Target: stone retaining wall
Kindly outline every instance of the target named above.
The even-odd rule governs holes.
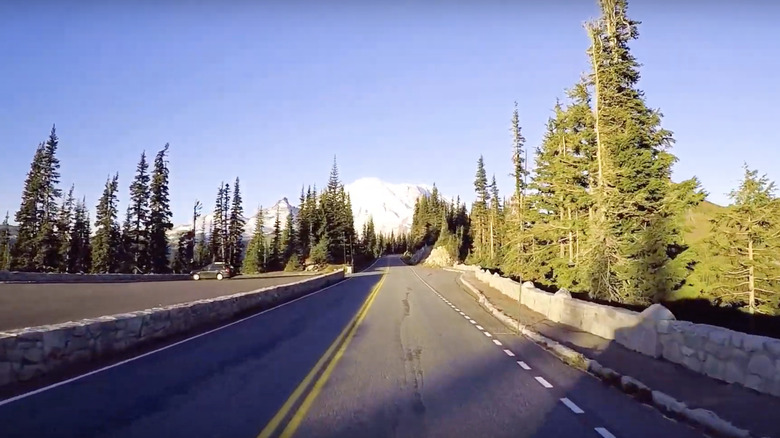
[[[521,284],[475,266],[455,265],[457,270],[474,272],[478,280],[487,284],[554,322],[565,324],[607,339],[613,340],[627,348],[652,357],[665,359],[711,377],[730,383],[737,383],[760,392],[780,396],[780,340],[772,338],[747,334],[720,327],[677,320],[671,312],[660,304],[654,304],[640,313],[624,309],[573,299],[568,291],[562,289],[554,294],[540,290],[528,281]]]
[[[128,282],[172,281],[175,280],[187,280],[191,277],[187,274],[78,274],[56,273],[43,273],[7,271],[0,271],[0,282],[55,283],[95,283]]]
[[[59,324],[20,329],[0,333],[0,386],[27,380],[85,362],[106,356],[159,339],[182,333],[202,326],[227,320],[245,311],[267,309],[310,293],[344,279],[344,270],[339,271],[283,285],[269,287],[248,292],[168,306]]]

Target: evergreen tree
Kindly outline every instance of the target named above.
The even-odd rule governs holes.
[[[18,224],[17,238],[12,251],[12,268],[21,271],[32,271],[36,268],[34,261],[37,255],[38,246],[36,240],[40,230],[42,213],[39,207],[38,199],[41,188],[41,176],[44,159],[44,146],[41,142],[36,149],[30,168],[25,179],[20,208],[15,215],[15,219]]]
[[[148,248],[150,271],[154,273],[166,273],[170,272],[168,253],[169,255],[168,241],[166,233],[173,227],[169,202],[169,171],[167,166],[166,155],[170,145],[166,143],[164,147],[157,154],[154,161],[150,187],[149,217],[148,226],[149,244]]]
[[[104,190],[96,209],[96,230],[93,242],[92,265],[92,271],[95,273],[113,273],[118,271],[118,248],[121,243],[121,237],[119,227],[117,223],[117,210],[118,172],[113,178],[109,178],[106,182]]]
[[[6,270],[10,270],[11,259],[10,246],[11,248],[10,239],[10,234],[9,215],[7,211],[4,220],[0,226],[0,271]]]
[[[525,141],[520,124],[517,102],[515,102],[512,116],[510,129],[512,136],[512,152],[511,157],[513,169],[512,176],[514,184],[514,189],[509,203],[507,215],[507,226],[505,238],[506,244],[502,256],[502,270],[510,275],[519,276],[525,272],[529,257],[530,247],[529,243],[530,237],[528,230],[527,198],[526,194],[527,186],[526,179],[528,175],[526,156]]]
[[[241,270],[245,274],[256,274],[265,271],[264,261],[265,255],[265,236],[263,230],[263,211],[261,206],[255,217],[255,230],[247,246],[246,256],[244,257]]]
[[[484,262],[486,257],[489,253],[489,246],[488,213],[488,203],[489,197],[487,175],[485,170],[483,157],[480,155],[477,165],[477,170],[474,183],[476,198],[471,211],[471,221],[474,225],[474,253],[472,253],[477,263]]]
[[[287,215],[285,227],[282,234],[282,248],[283,246],[282,258],[283,264],[287,265],[288,261],[292,258],[297,255],[296,251],[298,246],[297,241],[297,237],[295,231],[293,215],[291,213]],[[298,256],[294,258],[298,261]]]
[[[150,204],[151,200],[149,166],[147,162],[145,152],[143,152],[137,165],[135,177],[130,187],[130,200],[127,211],[127,216],[123,232],[123,238],[126,250],[125,258],[128,264],[127,271],[145,273],[149,272],[151,260],[149,243],[150,219]]]
[[[311,237],[309,204],[308,200],[311,195],[311,189],[309,188],[308,194],[305,193],[302,186],[299,202],[299,210],[297,220],[295,224],[295,229],[298,246],[297,251],[304,260],[308,254],[310,246],[310,237]]]
[[[681,235],[681,212],[701,200],[703,195],[696,193],[697,182],[689,181],[676,185],[671,182],[671,168],[676,159],[667,149],[673,144],[672,133],[660,127],[661,115],[659,111],[648,108],[637,85],[639,78],[639,64],[629,50],[629,42],[638,37],[637,22],[627,18],[627,0],[599,0],[602,17],[586,26],[592,42],[589,52],[593,69],[591,79],[595,91],[594,126],[596,141],[596,184],[593,191],[594,215],[589,225],[587,271],[590,292],[595,296],[623,302],[646,303],[665,297],[686,278],[687,272],[686,260],[677,256],[684,251]]]
[[[230,265],[240,269],[242,265],[243,254],[244,250],[243,245],[243,236],[245,225],[245,219],[243,215],[242,197],[240,193],[239,178],[237,177],[234,185],[232,203],[230,208],[228,229],[229,261]]]
[[[491,265],[497,266],[499,263],[499,253],[501,248],[503,229],[503,210],[495,177],[493,174],[491,185],[489,187],[490,191],[489,214],[489,253]],[[447,223],[446,215],[443,220],[446,227]],[[450,232],[448,226],[446,232]]]
[[[67,272],[72,273],[83,273],[90,272],[92,267],[90,237],[90,223],[85,200],[75,204],[73,225],[70,230],[69,247],[67,258],[68,263]]]
[[[222,228],[223,224],[223,214],[224,183],[220,183],[215,203],[215,207],[213,213],[211,235],[210,245],[212,261],[225,261],[224,255],[222,238],[223,234]]]
[[[230,259],[229,222],[230,224],[230,208],[231,192],[229,183],[225,183],[222,191],[223,197],[221,204],[222,208],[221,216],[222,222],[220,226],[221,234],[220,238],[222,251],[222,260],[229,263]]]
[[[283,266],[282,253],[282,233],[279,212],[278,209],[274,225],[271,246],[270,245],[269,256],[267,262],[267,269],[270,271],[276,271],[281,270]]]
[[[44,144],[41,160],[37,200],[41,221],[35,241],[37,246],[34,259],[35,268],[40,271],[51,272],[60,269],[60,243],[57,228],[59,200],[62,196],[62,191],[58,187],[60,175],[59,170],[60,164],[56,154],[58,143],[55,127],[53,126],[48,139]]]
[[[177,250],[175,254],[172,268],[175,273],[188,273],[192,268],[192,261],[194,257],[193,250],[194,246],[192,242],[195,238],[195,234],[191,229],[179,236],[177,244]]]
[[[764,175],[759,177],[756,170],[750,170],[746,165],[744,177],[739,188],[729,193],[733,203],[726,211],[715,218],[708,243],[716,260],[724,260],[727,262],[714,266],[716,282],[713,286],[715,298],[727,302],[745,302],[750,313],[758,312],[773,315],[780,312],[780,202],[775,193],[775,184]]]
[[[199,237],[197,238],[197,242],[194,249],[195,257],[195,264],[199,267],[206,266],[211,260],[209,244],[206,234],[206,221],[204,217],[201,221],[201,225],[199,231]]]
[[[69,255],[71,244],[72,226],[73,228],[75,203],[74,194],[74,186],[72,185],[68,192],[67,196],[60,210],[57,228],[58,240],[60,244],[58,259],[60,263],[58,270],[60,272],[69,272],[68,268],[70,264],[69,259]]]

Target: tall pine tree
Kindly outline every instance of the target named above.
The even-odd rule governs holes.
[[[277,210],[273,231],[271,243],[268,259],[266,265],[269,271],[276,271],[281,270],[283,266],[282,253],[282,232],[279,211]]]
[[[167,143],[156,155],[151,176],[148,229],[149,241],[149,264],[151,273],[170,273],[169,250],[167,232],[173,227],[169,202],[169,172],[166,157],[169,147]]]
[[[146,159],[146,155],[143,151],[137,165],[134,179],[130,186],[130,200],[127,211],[127,215],[123,235],[126,247],[126,254],[128,266],[128,272],[138,272],[145,273],[149,272],[151,260],[149,243],[150,233],[150,204],[151,200],[149,166]]]
[[[217,261],[225,261],[224,247],[222,239],[223,233],[223,214],[224,210],[223,203],[225,186],[224,183],[220,183],[216,198],[215,205],[212,218],[211,237],[210,243],[211,255],[212,260]]]
[[[58,268],[58,272],[68,272],[69,263],[69,253],[71,245],[70,239],[71,239],[74,216],[75,203],[74,194],[74,186],[72,185],[60,209],[57,228],[58,240],[60,245],[58,259],[60,264]]]
[[[10,270],[11,257],[10,229],[8,212],[7,211],[5,217],[0,227],[0,271],[6,270]]]
[[[229,264],[237,269],[241,267],[244,249],[243,246],[243,235],[245,227],[245,219],[243,215],[243,211],[242,200],[240,192],[239,178],[237,177],[234,184],[232,201],[229,214],[228,232]]]
[[[255,217],[255,228],[252,237],[247,246],[246,255],[243,260],[241,269],[243,274],[256,274],[265,271],[265,238],[263,226],[263,209],[260,207]]]
[[[72,273],[86,273],[92,271],[92,256],[90,222],[85,200],[83,198],[82,201],[75,204],[73,224],[70,231],[69,246],[67,259],[68,263],[67,272]]]
[[[92,247],[92,273],[116,273],[119,267],[118,251],[121,241],[121,236],[117,220],[118,201],[117,197],[118,185],[118,173],[106,181],[105,187],[96,209],[96,220],[95,225],[96,229]]]
[[[12,250],[12,268],[21,271],[35,271],[35,262],[38,246],[36,239],[40,231],[42,213],[38,201],[41,184],[42,167],[44,162],[44,146],[42,142],[37,147],[24,183],[20,208],[15,214],[15,220],[18,225],[17,238]]]
[[[708,242],[716,259],[726,261],[714,267],[716,282],[713,286],[715,298],[727,302],[745,303],[749,313],[777,314],[780,310],[780,202],[775,193],[776,187],[765,175],[759,176],[757,170],[752,170],[745,166],[743,179],[739,188],[730,193],[733,204],[715,218]]]
[[[668,150],[673,142],[672,133],[660,127],[661,113],[646,106],[643,94],[637,87],[640,66],[629,49],[629,42],[638,37],[637,22],[627,17],[627,0],[599,0],[602,17],[586,26],[592,43],[589,51],[592,67],[591,80],[595,91],[594,128],[596,139],[596,185],[594,189],[594,215],[589,225],[587,271],[591,295],[623,302],[646,303],[665,297],[686,278],[687,272],[686,259],[677,257],[685,250],[681,235],[681,212],[703,198],[696,191],[696,181],[675,185],[671,180],[671,168],[676,159]]]
[[[34,264],[37,270],[47,272],[57,271],[60,267],[60,236],[57,231],[58,223],[58,217],[59,201],[62,196],[62,190],[58,187],[60,175],[59,170],[60,164],[56,154],[59,142],[53,125],[48,140],[44,143],[39,178],[39,190],[37,194],[37,200],[41,221],[35,241],[37,246],[34,259]]]

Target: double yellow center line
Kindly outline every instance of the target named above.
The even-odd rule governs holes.
[[[387,267],[381,278],[372,290],[357,312],[330,346],[285,402],[277,413],[259,434],[257,438],[269,438],[273,435],[307,389],[311,387],[309,392],[300,404],[279,436],[285,438],[292,437],[343,355],[358,327],[365,317],[383,284],[387,273]],[[318,374],[319,376],[312,387],[311,383]],[[320,374],[324,366],[324,371]]]

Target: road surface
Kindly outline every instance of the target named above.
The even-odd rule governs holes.
[[[352,437],[700,437],[701,433],[687,426],[665,418],[654,410],[576,370],[571,369],[534,344],[514,334],[481,309],[475,301],[455,283],[457,273],[404,266],[397,257],[383,258],[372,269],[320,292],[246,319],[223,329],[45,391],[8,402],[0,402],[0,434],[4,437],[255,437],[259,436]]]
[[[212,280],[195,281],[191,280],[152,282],[117,283],[0,283],[0,331],[17,328],[58,323],[69,321],[146,309],[163,305],[169,305],[249,291],[276,285],[299,281],[307,277],[271,273],[264,277],[240,278],[220,281]]]

